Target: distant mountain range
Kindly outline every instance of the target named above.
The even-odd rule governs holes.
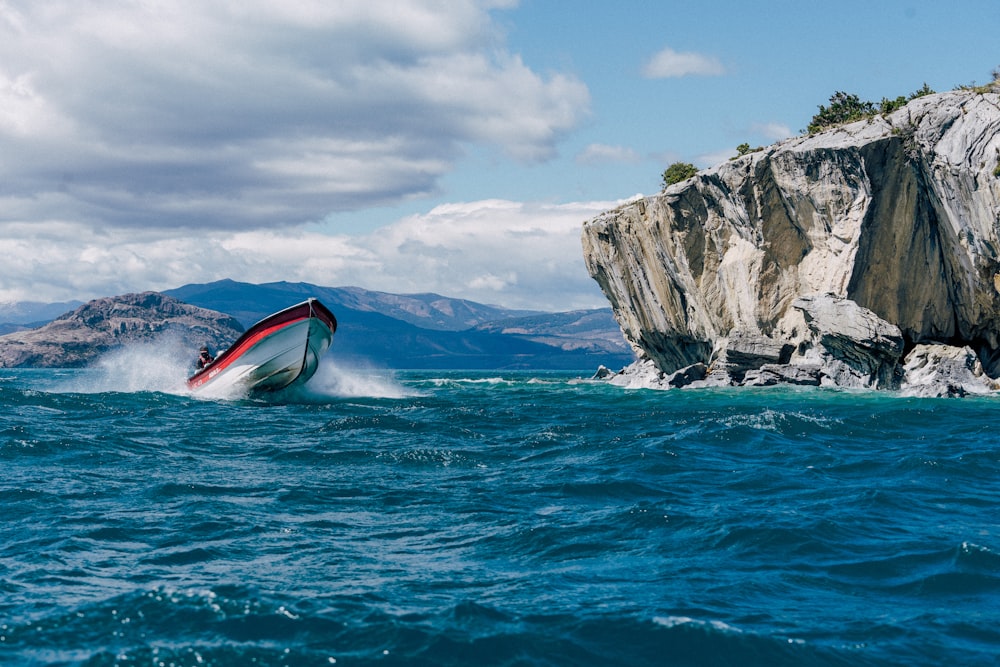
[[[330,354],[343,363],[402,369],[499,369],[590,370],[602,365],[622,368],[634,359],[609,308],[555,313],[509,309],[433,294],[398,295],[352,287],[324,287],[310,284],[279,282],[258,285],[227,280],[204,284],[191,284],[161,293],[189,304],[230,315],[246,327],[268,315],[311,296],[324,302],[338,318],[338,328]],[[40,326],[81,303],[56,304],[24,303],[0,307],[0,334]]]
[[[47,303],[39,302],[18,302],[7,304],[0,304],[0,335],[27,329],[37,328],[70,311],[83,304],[82,300],[68,302]]]

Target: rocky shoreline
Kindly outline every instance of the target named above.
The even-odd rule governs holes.
[[[607,369],[599,370],[595,377],[623,387],[664,389],[742,386],[751,387],[789,385],[897,390],[904,396],[929,397],[958,397],[987,394],[1000,389],[1000,382],[988,376],[975,352],[968,346],[959,347],[943,344],[918,344],[906,353],[899,329],[850,301],[829,295],[803,297],[797,306],[805,310],[816,343],[805,343],[794,357],[791,344],[760,335],[736,334],[724,341],[720,354],[709,364],[699,362],[669,373],[662,372],[650,358],[642,359],[616,373]]]

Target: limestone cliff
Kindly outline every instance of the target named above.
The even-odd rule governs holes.
[[[641,359],[663,376],[703,364],[705,370],[697,382],[737,383],[758,382],[762,370],[813,378],[818,383],[896,388],[907,384],[905,357],[919,345],[936,344],[971,349],[990,376],[1000,375],[1000,182],[1000,98],[996,84],[991,91],[956,91],[917,98],[896,112],[786,141],[707,170],[654,196],[633,201],[583,224],[585,264],[608,298],[625,336]],[[890,341],[898,330],[898,345],[831,335],[827,328],[846,316],[866,323],[861,329]],[[763,356],[728,360],[751,340],[772,350]]]
[[[189,347],[193,359],[199,346],[206,344],[216,349],[224,348],[233,342],[244,329],[237,321],[228,315],[186,304],[176,299],[153,292],[147,292],[93,300],[37,329],[0,336],[0,367],[82,367],[108,351],[132,343],[171,341]]]

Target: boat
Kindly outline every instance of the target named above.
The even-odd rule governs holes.
[[[304,383],[315,374],[321,358],[330,347],[337,325],[334,314],[314,297],[268,316],[247,329],[232,345],[187,380],[189,390],[201,393],[227,393],[238,391],[248,393],[269,392]]]

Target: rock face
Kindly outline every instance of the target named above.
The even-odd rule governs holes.
[[[792,139],[709,169],[652,197],[638,199],[584,223],[583,251],[588,269],[610,301],[618,321],[647,375],[651,361],[664,381],[678,371],[701,363],[708,371],[696,384],[766,384],[783,381],[896,389],[917,382],[938,382],[934,373],[907,374],[917,367],[907,359],[921,346],[948,346],[936,359],[952,359],[966,347],[980,361],[983,375],[958,374],[979,390],[1000,373],[1000,139],[1000,90],[995,83],[992,92],[960,91],[919,97],[890,115],[871,118],[811,136]]]
[[[172,340],[191,349],[193,359],[199,346],[207,344],[214,349],[229,346],[244,329],[232,316],[196,307],[154,292],[145,292],[95,300],[81,306],[38,329],[0,336],[0,367],[82,367],[106,352],[129,343]]]

